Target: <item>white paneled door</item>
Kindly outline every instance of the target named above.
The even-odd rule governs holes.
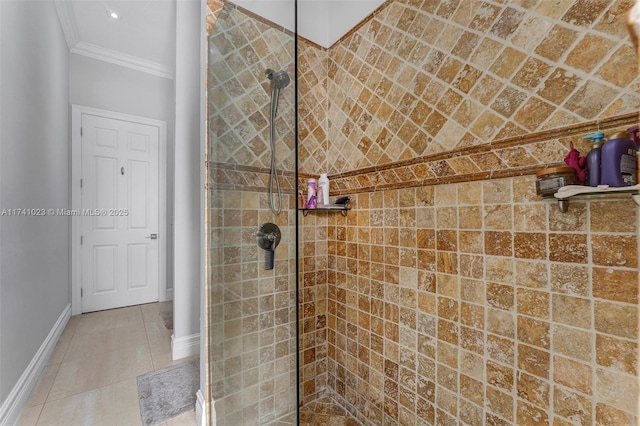
[[[81,149],[82,153],[81,212],[81,255],[82,313],[157,301],[159,294],[159,177],[158,173],[159,139],[159,129],[154,126],[82,113]]]

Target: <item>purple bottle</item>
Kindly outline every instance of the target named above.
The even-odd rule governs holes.
[[[598,186],[601,182],[601,153],[604,137],[604,133],[600,132],[596,132],[583,138],[584,139],[592,139],[594,144],[592,149],[587,155],[587,174],[586,185],[594,187]]]
[[[317,204],[316,201],[316,180],[314,179],[308,179],[307,184],[307,204],[306,208],[309,209],[315,209]]]
[[[636,184],[637,146],[630,138],[629,133],[623,131],[615,134],[602,146],[601,159],[601,184],[616,187],[632,186]]]

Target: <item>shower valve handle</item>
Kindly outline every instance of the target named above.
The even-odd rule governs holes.
[[[265,269],[270,270],[274,269],[275,263],[275,249],[279,243],[281,238],[281,232],[277,225],[270,223],[264,223],[257,232],[257,242],[260,248],[266,250]]]
[[[267,249],[267,252],[265,262],[265,270],[270,270],[274,269],[275,263],[275,236],[274,234],[270,234],[270,238],[269,238],[272,242],[271,246]]]

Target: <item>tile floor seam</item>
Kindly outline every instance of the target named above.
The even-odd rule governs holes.
[[[159,368],[156,364],[156,360],[152,350],[151,345],[148,328],[147,322],[145,319],[144,311],[143,313],[141,307],[142,320],[146,338],[146,343],[151,359],[152,367],[153,371],[155,371]]]
[[[29,418],[29,425],[37,425],[47,423],[52,411],[63,409],[56,421],[64,422],[67,415],[73,413],[64,411],[67,404],[72,406],[87,395],[96,394],[108,394],[114,386],[123,386],[129,381],[131,386],[137,384],[137,378],[140,374],[135,373],[126,377],[120,377],[117,372],[109,383],[102,383],[98,386],[69,394],[57,399],[51,399],[52,392],[64,366],[93,355],[85,355],[75,359],[67,359],[73,347],[72,343],[87,335],[120,328],[134,327],[142,321],[146,340],[135,345],[143,352],[148,363],[143,374],[164,368],[163,361],[165,353],[169,358],[168,366],[174,364],[170,357],[171,353],[167,340],[171,339],[162,327],[158,314],[159,309],[163,308],[162,301],[156,306],[150,306],[145,310],[145,305],[140,305],[131,310],[115,312],[111,311],[98,312],[72,318],[65,327],[69,332],[64,341],[58,341],[62,346],[61,362],[47,364],[47,368],[56,368],[55,374],[47,391],[42,403],[28,407],[24,407],[23,412],[27,410],[38,410],[37,415],[33,415],[35,418]],[[139,403],[137,397],[123,402],[128,409],[137,412]],[[104,354],[112,354],[133,348],[127,345],[119,345],[118,349],[99,353]],[[151,338],[156,324],[158,328],[158,336]],[[37,386],[43,378],[41,373]],[[156,344],[157,348],[152,348],[152,343]]]
[[[47,391],[47,394],[45,398],[44,397],[44,402],[42,403],[43,407],[48,401],[49,403],[49,397],[53,388],[53,385],[58,376],[62,362],[57,364],[53,364],[53,365],[57,365],[56,373]],[[38,383],[39,384],[40,382],[40,378]]]

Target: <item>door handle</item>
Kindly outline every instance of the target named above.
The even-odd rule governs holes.
[[[148,236],[144,238],[149,239],[155,240],[158,239],[158,235],[157,233],[153,233]]]

